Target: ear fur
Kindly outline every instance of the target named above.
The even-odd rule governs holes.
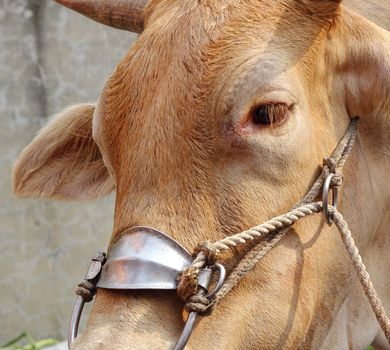
[[[318,18],[323,20],[332,22],[338,14],[339,6],[342,0],[297,0],[302,4],[304,8],[306,13],[310,16],[314,16]]]
[[[337,27],[337,31],[333,35],[327,55],[330,59],[329,65],[334,66],[335,70],[345,86],[345,90],[347,108],[351,116],[358,115],[362,117],[369,115],[373,116],[388,115],[390,111],[390,33],[375,24],[356,14],[346,11],[342,11],[344,12]]]
[[[108,194],[114,189],[114,183],[107,169],[104,164],[103,159],[98,147],[92,137],[92,120],[95,107],[93,104],[80,104],[69,108],[55,116],[38,134],[33,140],[21,153],[14,166],[13,173],[13,180],[14,192],[21,197],[43,197],[75,200],[91,199]]]

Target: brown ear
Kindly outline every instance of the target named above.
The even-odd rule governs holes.
[[[57,115],[44,127],[28,146],[24,149],[14,165],[13,174],[14,191],[18,196],[27,197],[44,197],[62,199],[91,199],[108,194],[114,189],[114,183],[104,163],[98,147],[92,137],[92,120],[95,107],[93,104],[84,104],[71,107]]]
[[[335,32],[329,46],[328,55],[338,77],[345,88],[346,104],[350,116],[358,115],[362,117],[367,116],[371,116],[371,122],[375,122],[379,129],[385,126],[379,124],[386,119],[390,112],[390,33],[364,18],[358,15],[345,10],[341,16]]]

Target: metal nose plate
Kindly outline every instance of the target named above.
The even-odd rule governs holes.
[[[98,288],[115,289],[176,289],[178,274],[188,267],[189,267],[193,259],[189,253],[178,243],[160,231],[147,227],[133,227],[122,232],[120,237],[110,248],[105,265],[103,266],[100,278],[97,284]]]

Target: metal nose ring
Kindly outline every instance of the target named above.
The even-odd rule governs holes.
[[[323,205],[323,212],[324,216],[327,221],[328,225],[330,226],[332,225],[334,221],[333,220],[330,216],[329,207],[329,192],[331,181],[335,174],[331,172],[326,178],[323,185],[322,201]],[[334,187],[332,187],[332,207],[337,208],[338,194],[338,188]]]
[[[218,271],[219,275],[218,281],[213,291],[209,292],[206,297],[211,298],[220,290],[224,283],[226,278],[226,271],[223,265],[217,263],[214,265],[210,266],[203,269],[199,278],[199,286],[203,288],[207,291],[211,283],[214,271]],[[198,313],[194,311],[189,313],[185,326],[182,333],[179,339],[174,348],[174,350],[183,350],[185,347],[193,331],[198,315]]]

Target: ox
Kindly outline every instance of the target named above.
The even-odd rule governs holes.
[[[255,225],[287,210],[301,198],[319,173],[322,160],[335,148],[352,117],[360,116],[359,131],[355,148],[345,168],[340,207],[348,221],[385,308],[390,311],[389,249],[390,203],[390,36],[387,31],[347,9],[336,0],[182,0],[118,1],[57,0],[62,3],[96,20],[112,26],[142,33],[108,80],[97,103],[75,105],[55,116],[22,153],[14,167],[14,190],[18,196],[46,197],[71,200],[92,199],[116,191],[115,220],[111,242],[127,227],[146,225],[165,231],[190,250],[200,241],[219,239]],[[199,323],[188,345],[188,349],[361,349],[372,343],[379,348],[388,348],[356,277],[336,229],[325,224],[319,215],[298,222],[281,242],[232,292],[211,315]],[[84,334],[77,339],[73,349],[169,349],[174,345],[183,327],[182,304],[174,292],[99,290]]]

